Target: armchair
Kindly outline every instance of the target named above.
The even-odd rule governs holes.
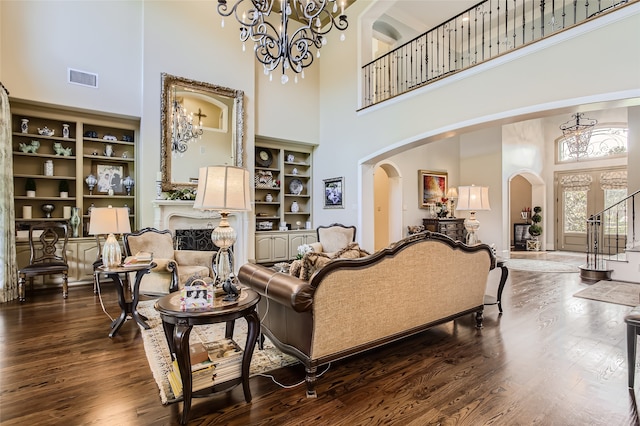
[[[319,253],[326,253],[331,254],[339,251],[347,247],[351,243],[355,241],[356,230],[355,226],[346,226],[338,223],[334,223],[327,226],[319,226],[317,229],[317,238],[318,242],[310,244],[314,252]]]
[[[191,276],[208,277],[213,277],[212,267],[215,251],[179,250],[175,250],[172,234],[168,229],[162,231],[152,228],[145,228],[139,231],[124,235],[124,246],[126,255],[130,256],[140,252],[153,252],[153,260],[158,266],[144,276],[140,284],[140,294],[155,296],[165,295],[178,290]]]

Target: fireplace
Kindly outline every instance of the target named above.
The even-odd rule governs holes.
[[[154,200],[154,227],[161,230],[169,229],[176,238],[176,244],[194,244],[203,247],[209,243],[217,250],[211,241],[210,232],[219,224],[220,216],[218,212],[193,209],[193,201],[173,200]],[[231,213],[228,218],[230,224],[236,231],[238,235],[237,240],[233,248],[234,258],[234,271],[247,261],[247,251],[249,247],[247,240],[249,236],[248,227],[248,213]],[[205,248],[196,248],[196,250],[205,250]]]

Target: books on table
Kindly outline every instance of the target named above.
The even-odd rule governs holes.
[[[123,263],[123,267],[133,267],[137,266],[150,265],[153,260],[153,253],[147,252],[139,252],[135,255],[126,257]]]
[[[190,352],[192,376],[192,391],[194,392],[231,380],[241,377],[243,350],[231,339],[224,339],[219,341],[202,343],[190,345]],[[172,368],[167,375],[173,393],[176,398],[182,395],[182,381],[177,360],[172,361]],[[202,346],[206,349],[207,355],[207,359],[202,359]]]

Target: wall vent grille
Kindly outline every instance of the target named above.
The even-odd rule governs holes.
[[[74,84],[95,88],[99,87],[98,86],[98,74],[88,72],[69,68],[68,71],[68,82]]]

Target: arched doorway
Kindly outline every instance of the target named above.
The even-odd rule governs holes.
[[[402,216],[402,192],[401,177],[397,167],[390,163],[384,163],[377,165],[374,169],[373,189],[374,209],[374,250],[377,251],[402,238],[402,229],[403,225]]]
[[[527,231],[527,224],[531,224],[531,213],[523,218],[522,211],[530,208],[531,212],[536,205],[542,207],[542,220],[541,224],[543,232],[540,238],[541,245],[540,249],[544,251],[546,248],[547,235],[552,235],[552,230],[545,225],[551,223],[546,206],[546,186],[542,178],[538,175],[529,171],[520,171],[509,178],[509,193],[510,243],[512,250],[527,249],[522,245],[521,241],[527,237],[521,234]]]

